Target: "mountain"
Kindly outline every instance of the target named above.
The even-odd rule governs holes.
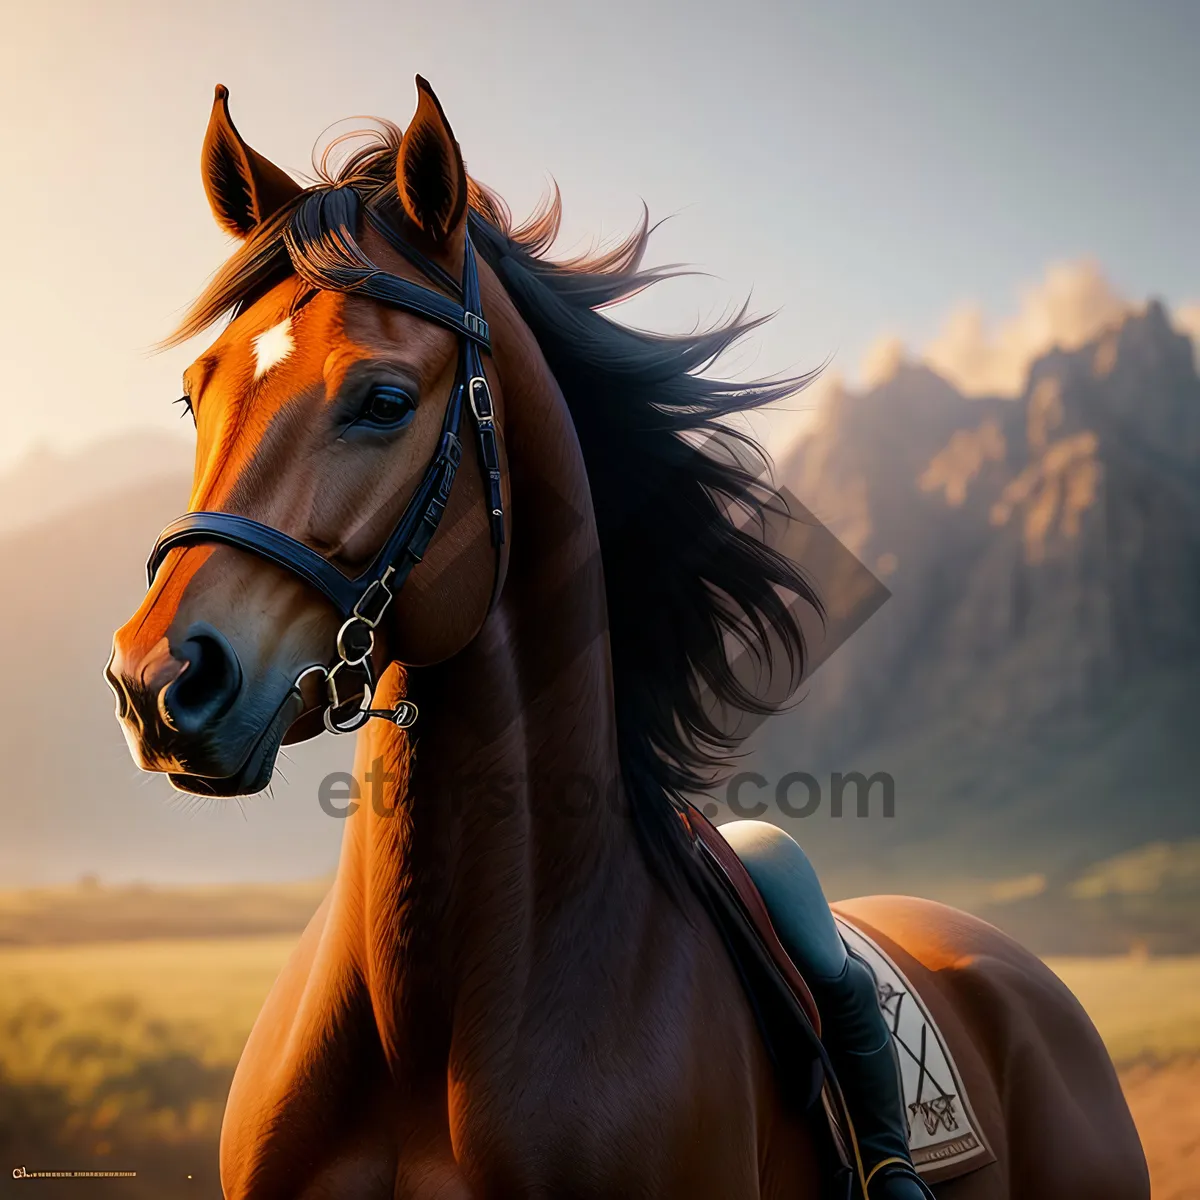
[[[1171,841],[1200,835],[1200,391],[1190,340],[1174,332],[1161,305],[1152,303],[1077,351],[1054,351],[1034,363],[1020,397],[967,399],[923,365],[902,365],[891,379],[865,393],[836,392],[782,474],[783,482],[888,586],[892,599],[818,670],[797,710],[764,726],[752,757],[767,778],[805,769],[825,784],[834,771],[885,772],[895,780],[894,817],[875,815],[830,820],[825,808],[791,825],[838,891],[906,889],[985,906],[996,896],[1064,895],[1086,868],[1155,840]]]

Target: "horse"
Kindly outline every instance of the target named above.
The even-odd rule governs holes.
[[[329,730],[358,730],[354,777],[335,798],[346,818],[336,879],[269,994],[244,1048],[228,1098],[220,1144],[221,1183],[228,1200],[465,1200],[478,1197],[815,1198],[833,1196],[837,1171],[820,1105],[802,1105],[768,1053],[747,989],[695,885],[695,855],[679,818],[681,802],[737,742],[710,702],[744,713],[771,710],[732,666],[733,641],[794,672],[805,648],[783,593],[819,605],[800,569],[773,552],[755,530],[779,495],[745,457],[761,453],[728,418],[792,394],[804,379],[732,384],[711,377],[711,364],[758,323],[746,314],[692,336],[658,336],[614,322],[601,311],[671,273],[642,268],[649,218],[618,244],[559,261],[549,257],[562,214],[557,192],[519,226],[498,196],[469,176],[440,102],[420,77],[416,113],[405,131],[386,122],[305,188],[244,142],[219,86],[201,161],[214,217],[240,244],[184,318],[176,341],[231,319],[185,374],[183,399],[197,426],[197,459],[188,519],[157,547],[147,596],[115,637],[107,674],[135,762],[186,791],[217,798],[256,793],[269,782],[280,746]],[[1136,1200],[1149,1195],[1144,1159],[1110,1059],[1079,1004],[1042,963],[991,926],[958,911],[908,897],[872,897],[839,905],[840,914],[875,937],[938,1006],[996,1161],[934,1189],[944,1200]],[[342,582],[370,577],[338,610]],[[446,438],[461,417],[478,435]]]

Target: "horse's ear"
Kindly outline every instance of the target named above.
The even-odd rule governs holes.
[[[439,102],[426,80],[418,74],[416,78],[418,93],[417,110],[402,139],[397,158],[396,179],[400,201],[408,217],[437,244],[445,241],[460,225],[467,207],[467,178],[459,148]]]
[[[201,168],[205,190],[216,221],[226,232],[240,238],[247,238],[257,226],[303,189],[286,173],[247,145],[232,122],[228,109],[228,88],[217,84],[211,115],[202,150]]]

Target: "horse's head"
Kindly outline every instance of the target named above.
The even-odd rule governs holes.
[[[243,243],[195,307],[185,335],[230,309],[234,320],[185,373],[183,390],[197,427],[196,469],[189,510],[211,524],[166,545],[143,603],[116,635],[107,674],[128,742],[140,767],[168,773],[176,787],[213,796],[252,793],[268,783],[280,744],[319,732],[329,700],[323,683],[355,594],[341,608],[295,568],[263,552],[262,537],[280,530],[285,545],[316,553],[348,580],[381,573],[380,551],[395,546],[394,530],[428,514],[429,475],[444,448],[448,405],[463,384],[464,427],[474,420],[464,362],[483,375],[478,349],[461,327],[420,312],[420,296],[471,324],[468,301],[455,282],[466,278],[468,182],[456,142],[433,92],[418,78],[419,106],[406,132],[353,157],[338,179],[306,190],[244,143],[229,118],[225,90],[219,87],[202,156],[205,187],[218,223]],[[464,428],[460,445],[463,463],[427,552],[419,534],[394,557],[390,602],[371,637],[362,621],[344,635],[353,660],[373,640],[368,662],[376,674],[390,663],[430,664],[458,653],[480,629],[499,579],[495,505],[489,502],[484,444]],[[250,546],[212,535],[212,514],[248,517],[258,542]],[[338,699],[363,693],[361,669],[343,672]],[[503,411],[497,380],[488,370],[498,419]],[[418,296],[417,309],[386,296]],[[413,569],[403,592],[393,584]]]

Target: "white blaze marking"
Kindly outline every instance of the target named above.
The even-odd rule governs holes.
[[[294,348],[294,341],[291,334],[291,317],[258,335],[253,340],[253,346],[256,359],[255,380],[259,379],[270,369],[287,358]]]

